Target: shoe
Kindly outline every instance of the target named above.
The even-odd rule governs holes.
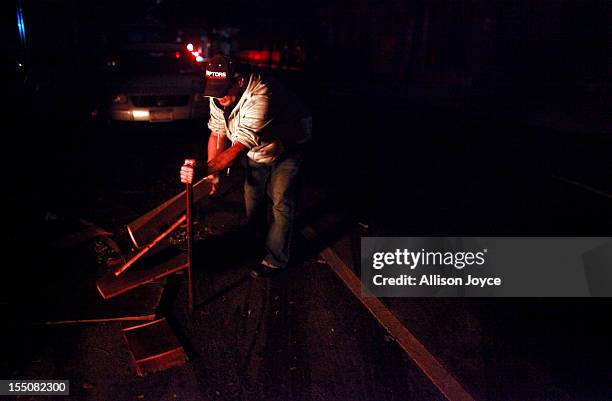
[[[255,279],[272,277],[272,276],[276,275],[285,270],[285,268],[273,267],[263,262],[258,265],[258,266],[251,270],[250,275]]]

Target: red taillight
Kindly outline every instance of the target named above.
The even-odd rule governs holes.
[[[180,52],[176,51],[178,52],[175,52],[175,58],[178,59],[182,56],[181,55]]]

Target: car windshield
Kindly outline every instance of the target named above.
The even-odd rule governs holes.
[[[113,65],[119,73],[132,74],[182,74],[198,72],[198,67],[188,53],[173,51],[131,51],[120,54],[117,60],[112,61]]]

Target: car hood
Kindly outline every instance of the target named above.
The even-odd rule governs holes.
[[[177,94],[191,94],[204,92],[204,80],[200,74],[183,74],[179,75],[157,74],[149,75],[129,76],[118,77],[109,84],[112,93],[119,93],[129,95],[137,95],[160,94],[170,95]]]

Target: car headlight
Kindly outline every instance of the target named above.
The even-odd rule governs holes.
[[[202,102],[207,100],[203,93],[198,93],[194,95],[194,101],[197,102]]]
[[[113,104],[123,104],[127,103],[127,96],[126,96],[122,94],[118,94],[113,96],[112,101]]]

